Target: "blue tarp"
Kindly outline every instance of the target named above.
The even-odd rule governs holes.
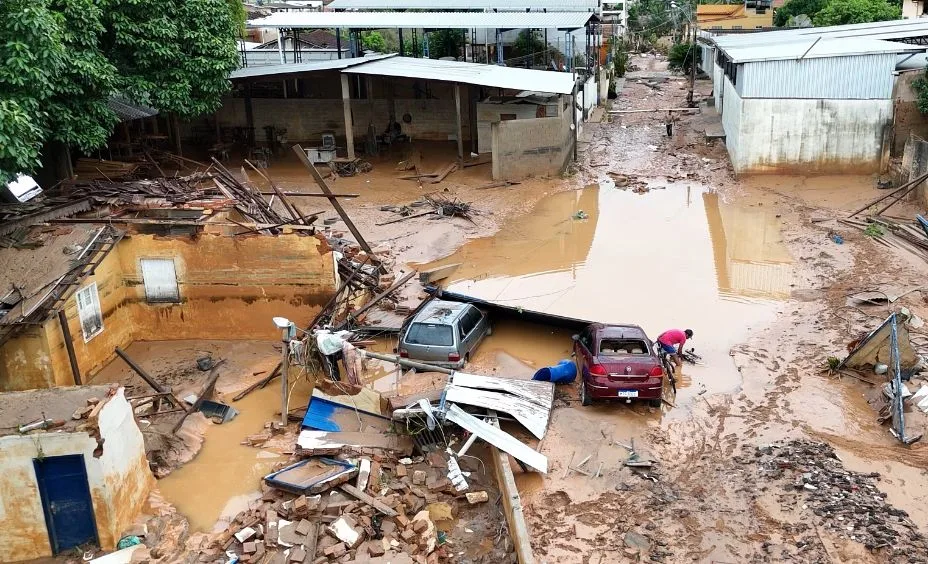
[[[356,412],[381,419],[388,420],[390,419],[377,414],[362,410],[357,410],[352,407],[319,397],[312,396],[307,406],[307,410],[301,425],[304,428],[330,432],[336,432],[343,431],[335,420],[335,416],[339,410],[344,410],[351,413],[353,418]]]

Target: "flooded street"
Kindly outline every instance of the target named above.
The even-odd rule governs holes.
[[[696,337],[689,343],[705,359],[705,366],[685,366],[676,406],[687,406],[699,393],[731,392],[740,386],[740,378],[728,350],[743,340],[752,328],[772,321],[781,300],[788,297],[792,280],[792,258],[781,240],[780,223],[774,211],[725,203],[718,194],[698,185],[662,184],[641,195],[605,182],[601,185],[546,197],[529,214],[503,228],[496,236],[471,241],[451,256],[427,267],[461,262],[447,289],[501,304],[607,323],[629,323],[641,325],[652,339],[668,328],[693,328]],[[509,337],[511,330],[506,321],[482,348],[507,353],[535,369],[569,356],[570,334],[542,340]],[[509,350],[520,340],[519,350]]]

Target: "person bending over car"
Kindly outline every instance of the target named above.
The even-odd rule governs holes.
[[[657,340],[662,351],[669,355],[673,355],[678,366],[682,364],[683,356],[683,347],[687,340],[693,338],[693,331],[689,329],[684,330],[674,329],[669,329],[658,336]]]

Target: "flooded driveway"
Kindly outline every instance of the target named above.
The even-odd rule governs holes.
[[[728,203],[704,186],[685,184],[654,184],[646,194],[616,188],[611,181],[600,185],[547,197],[529,214],[503,228],[496,236],[471,241],[451,256],[430,266],[461,262],[447,289],[498,303],[600,322],[640,324],[652,339],[668,328],[692,328],[696,337],[689,343],[706,361],[702,366],[686,365],[676,405],[685,406],[701,393],[731,392],[741,384],[738,372],[728,354],[731,347],[745,338],[751,328],[772,321],[781,301],[789,295],[793,266],[791,257],[781,240],[779,217],[771,210]],[[498,363],[509,355],[534,368],[569,356],[570,334],[538,330],[522,336],[509,322],[503,322],[481,347],[476,363]]]

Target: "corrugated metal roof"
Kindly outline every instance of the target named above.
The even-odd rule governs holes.
[[[561,94],[568,94],[573,91],[574,79],[571,73],[533,70],[463,62],[403,57],[394,57],[351,67],[343,71],[345,73],[415,78],[463,83],[483,86]]]
[[[916,52],[925,51],[927,47],[870,39],[831,39],[810,37],[774,44],[753,44],[741,46],[719,46],[736,63],[772,60],[807,59],[829,57],[841,57],[872,54]]]
[[[385,12],[278,12],[267,17],[249,21],[247,26],[259,28],[308,28],[319,29],[342,28],[380,29],[541,29],[558,29],[569,30],[583,28],[594,15],[588,12]]]
[[[506,10],[543,9],[565,12],[574,11],[590,11],[599,9],[600,0],[441,0],[335,0],[329,4],[327,8],[336,10],[349,9],[380,9],[401,10],[408,9],[431,10],[465,10],[488,9]]]
[[[893,73],[896,62],[896,53],[881,53],[831,58],[807,58],[800,61],[795,59],[758,61],[744,67],[739,73],[737,89],[742,98],[838,99],[845,100],[891,99],[894,81]]]
[[[395,54],[380,54],[362,57],[315,61],[300,63],[283,64],[241,68],[235,71],[228,77],[232,80],[299,73],[330,70],[341,70],[352,66],[395,56]]]
[[[118,117],[123,122],[152,117],[158,115],[159,111],[157,109],[135,103],[121,96],[113,95],[107,101],[107,105]]]
[[[928,36],[928,19],[915,19],[911,20],[898,20],[813,28],[797,28],[763,32],[714,36],[711,41],[722,47],[748,45],[768,44],[798,41],[811,37],[877,39],[888,40]]]

